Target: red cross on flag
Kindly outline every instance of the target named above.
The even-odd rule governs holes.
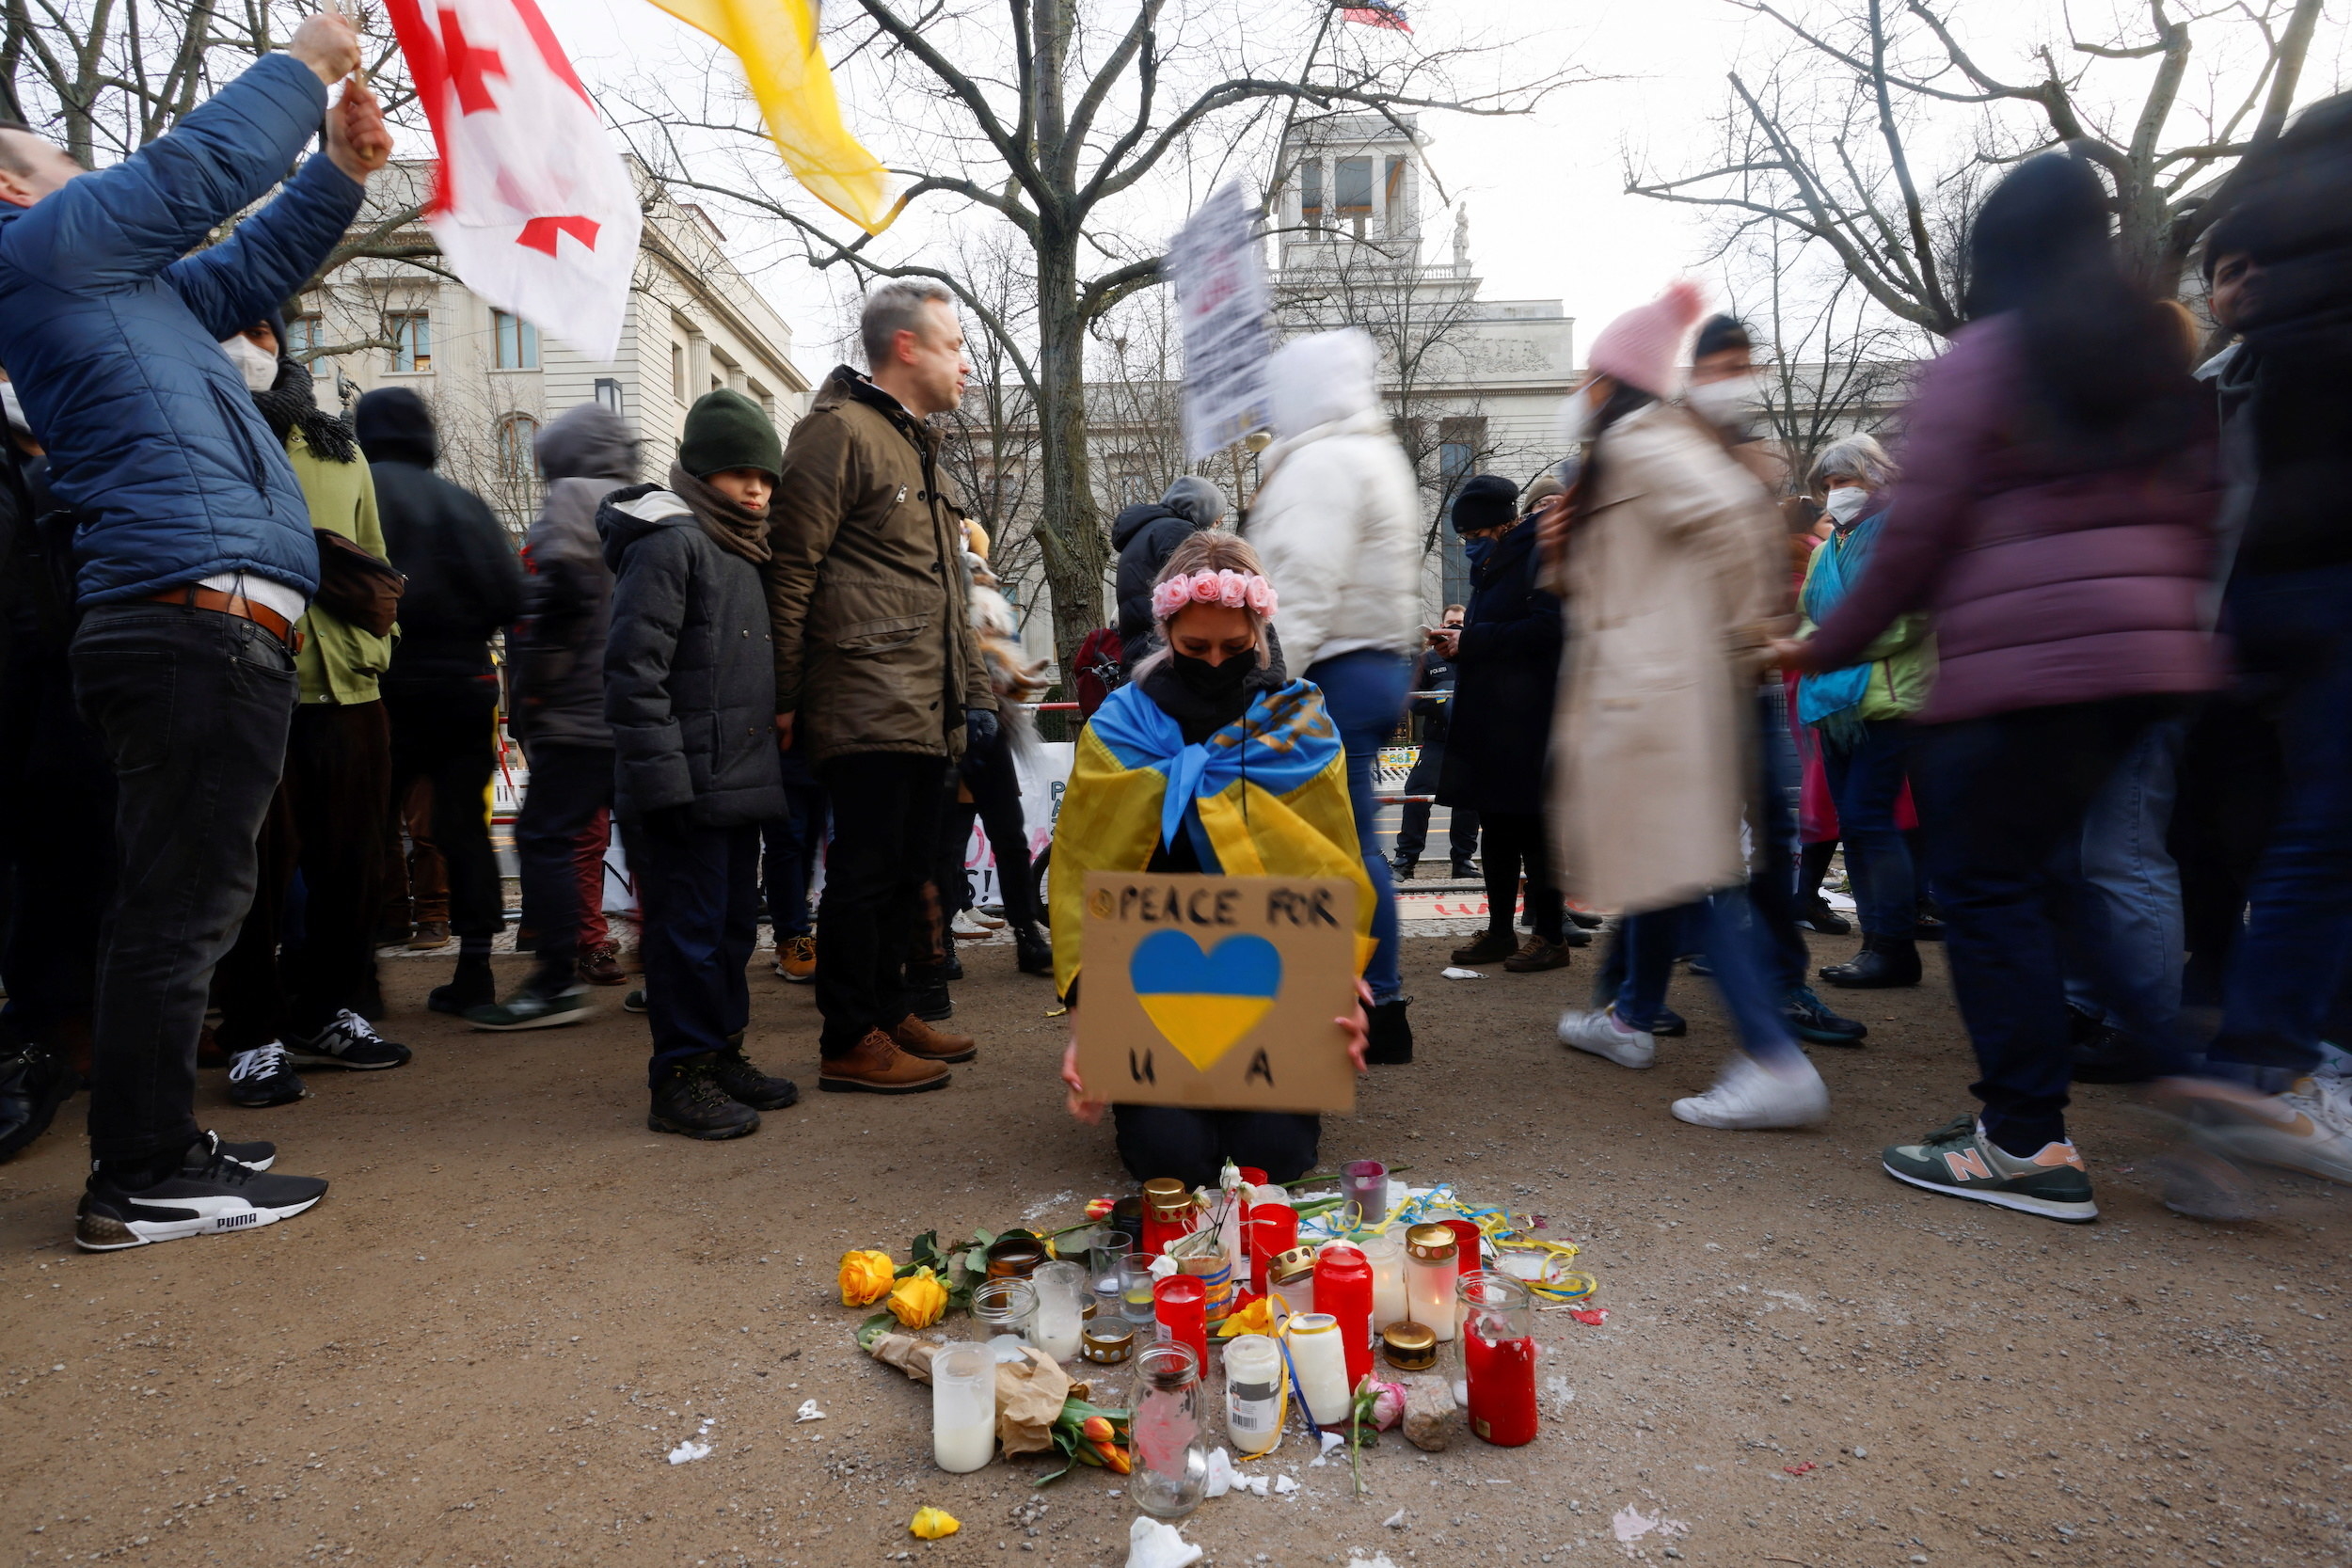
[[[434,135],[439,166],[426,222],[451,268],[473,293],[554,334],[595,359],[611,359],[623,326],[640,235],[640,213],[628,172],[606,137],[596,108],[534,0],[389,0],[389,13]]]

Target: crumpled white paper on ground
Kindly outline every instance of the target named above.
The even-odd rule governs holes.
[[[1202,1546],[1184,1541],[1177,1528],[1139,1516],[1131,1527],[1129,1549],[1124,1568],[1186,1568],[1201,1560],[1204,1554]]]

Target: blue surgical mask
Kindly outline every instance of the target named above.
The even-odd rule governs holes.
[[[1481,565],[1491,553],[1496,542],[1492,537],[1465,538],[1461,543],[1466,559],[1473,567]]]

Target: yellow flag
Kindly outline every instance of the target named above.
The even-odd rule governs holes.
[[[843,125],[832,80],[817,37],[817,0],[652,0],[655,5],[718,41],[739,58],[754,96],[788,169],[813,196],[870,233],[880,233],[896,214],[889,201],[885,170]]]

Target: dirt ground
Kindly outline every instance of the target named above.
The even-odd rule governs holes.
[[[971,947],[956,1021],[985,1042],[948,1092],[898,1101],[812,1093],[748,1140],[703,1146],[643,1130],[642,1025],[607,991],[592,1025],[504,1037],[474,1034],[421,1010],[444,960],[388,962],[389,1033],[417,1048],[405,1070],[312,1078],[312,1099],[269,1112],[230,1109],[209,1073],[202,1117],[228,1135],[278,1140],[284,1168],[335,1180],[316,1212],[265,1230],[108,1256],[77,1255],[68,1229],[85,1157],[72,1122],[0,1173],[0,1560],[44,1563],[718,1564],[1119,1564],[1133,1512],[1098,1469],[1032,1492],[1033,1459],[947,1477],[929,1464],[928,1392],[857,1353],[832,1282],[840,1251],[1024,1221],[1071,1223],[1087,1196],[1127,1189],[1104,1132],[1070,1122],[1054,1082],[1060,1034],[1044,982],[1014,974],[1009,947]],[[2172,1217],[2155,1202],[2145,1163],[2155,1143],[2118,1089],[2086,1089],[2076,1121],[2105,1218],[2074,1228],[1908,1190],[1878,1172],[1875,1150],[1960,1110],[1970,1073],[1940,965],[1923,989],[1866,998],[1867,1049],[1815,1052],[1836,1097],[1831,1124],[1804,1134],[1708,1132],[1670,1119],[1667,1101],[1706,1085],[1725,1034],[1705,981],[1676,980],[1692,1032],[1639,1075],[1558,1047],[1552,1016],[1589,984],[1594,949],[1566,974],[1443,982],[1445,938],[1407,943],[1420,1060],[1375,1074],[1356,1118],[1327,1125],[1325,1163],[1376,1156],[1547,1220],[1584,1244],[1607,1325],[1543,1314],[1545,1428],[1532,1447],[1422,1455],[1391,1437],[1364,1460],[1365,1496],[1293,1436],[1271,1462],[1299,1491],[1209,1501],[1184,1527],[1217,1564],[1555,1562],[1677,1558],[1694,1564],[2340,1564],[2348,1560],[2345,1213],[2338,1191],[2282,1179],[2262,1221],[2219,1228]],[[814,1004],[755,971],[754,1055],[814,1088]],[[961,1534],[924,1544],[905,1526],[927,1502],[960,1517]],[[1621,1544],[1611,1523],[1625,1509],[1675,1523]],[[664,1455],[708,1421],[709,1457],[673,1467]]]

